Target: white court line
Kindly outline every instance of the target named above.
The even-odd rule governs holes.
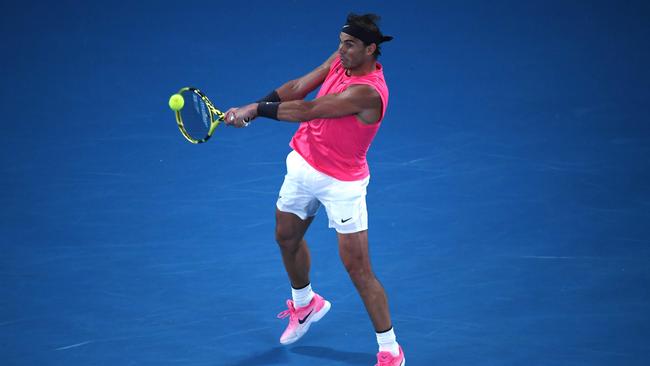
[[[91,340],[92,341],[87,341],[71,345],[58,348],[55,349],[56,351],[65,350],[78,347],[91,343],[95,342]]]

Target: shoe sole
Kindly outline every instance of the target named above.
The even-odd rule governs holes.
[[[283,341],[279,342],[283,345],[288,345],[294,343],[304,336],[310,328],[311,324],[317,322],[323,318],[327,314],[331,308],[331,303],[325,299],[323,308],[312,317],[307,323],[304,327],[302,332],[299,336]]]

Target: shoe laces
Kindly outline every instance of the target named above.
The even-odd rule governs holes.
[[[294,319],[296,315],[296,310],[294,306],[294,304],[292,300],[287,300],[286,304],[287,304],[288,309],[279,313],[277,316],[278,319],[283,319],[287,317],[290,317],[290,321]]]

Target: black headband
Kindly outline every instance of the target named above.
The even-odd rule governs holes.
[[[368,30],[362,27],[352,24],[347,24],[343,25],[341,32],[342,32],[359,39],[365,43],[363,44],[369,44],[374,43],[378,45],[381,43],[389,41],[394,38],[391,36],[383,36],[380,32]]]

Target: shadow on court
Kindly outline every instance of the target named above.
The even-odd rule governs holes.
[[[311,346],[298,346],[293,348],[275,347],[264,352],[258,353],[243,359],[230,366],[243,366],[272,365],[287,364],[289,361],[288,352],[315,359],[333,362],[343,362],[349,365],[367,365],[373,363],[375,355],[370,353],[340,351],[329,347]]]
[[[341,351],[333,349],[329,347],[311,346],[300,346],[290,349],[290,352],[314,358],[331,361],[344,362],[347,364],[356,365],[368,365],[375,361],[375,354],[367,353],[353,352]]]
[[[249,357],[243,359],[236,363],[232,364],[232,366],[244,366],[267,365],[272,365],[287,364],[289,361],[287,355],[287,350],[282,347],[275,347],[267,351],[255,354]]]

